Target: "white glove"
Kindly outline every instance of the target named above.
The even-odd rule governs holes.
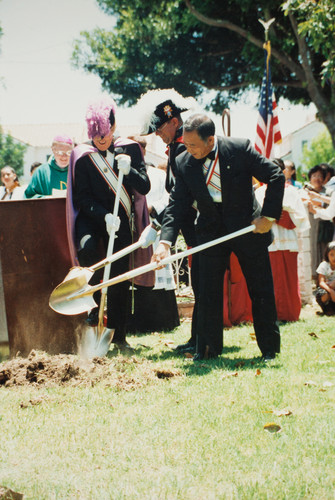
[[[149,224],[143,231],[141,235],[140,236],[139,243],[141,243],[141,247],[143,248],[147,248],[148,247],[154,243],[157,237],[157,230]]]
[[[117,216],[113,217],[115,216],[111,213],[109,213],[105,215],[106,229],[109,235],[111,234],[112,230],[118,231],[120,226],[120,218]]]
[[[130,171],[131,159],[132,158],[128,155],[124,154],[120,154],[115,157],[118,163],[118,168],[123,174],[124,175],[128,175]]]

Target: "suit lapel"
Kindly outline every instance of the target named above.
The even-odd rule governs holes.
[[[222,137],[218,137],[219,157],[220,173],[221,185],[222,197],[223,209],[225,208],[229,198],[230,187],[232,170],[231,165],[231,156],[229,151],[227,147],[226,141]]]
[[[190,181],[190,185],[191,189],[195,196],[195,199],[198,200],[205,199],[212,200],[207,187],[205,177],[203,172],[203,168],[202,161],[196,159],[191,156],[189,161],[186,167],[187,169],[191,169],[191,173],[188,177]]]

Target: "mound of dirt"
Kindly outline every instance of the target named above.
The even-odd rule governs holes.
[[[46,353],[32,350],[27,358],[16,357],[0,364],[0,386],[10,387],[15,386],[33,385],[46,387],[58,385],[87,386],[93,386],[99,382],[108,387],[112,386],[124,390],[132,390],[143,386],[155,380],[163,378],[168,379],[175,376],[181,376],[181,372],[176,369],[159,369],[151,362],[143,358],[118,356],[111,358],[94,358],[90,360],[84,360],[74,355],[61,354],[52,356]]]

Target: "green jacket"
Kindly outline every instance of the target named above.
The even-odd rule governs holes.
[[[56,162],[53,155],[51,155],[48,162],[38,167],[34,172],[30,183],[25,191],[25,198],[37,198],[52,195],[52,189],[62,190],[66,190],[67,184],[68,167],[64,168],[59,167]]]

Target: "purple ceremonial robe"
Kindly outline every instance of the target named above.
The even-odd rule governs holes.
[[[68,241],[72,264],[78,267],[77,248],[75,234],[75,223],[78,212],[73,204],[72,192],[74,181],[74,175],[76,163],[80,158],[94,152],[100,152],[96,148],[91,145],[85,144],[81,144],[72,151],[68,170],[66,212],[67,231]],[[144,229],[150,223],[147,205],[145,196],[133,189],[134,201],[134,209],[136,233],[139,237]],[[136,268],[149,263],[152,255],[152,246],[138,249],[134,252],[134,268]],[[134,279],[135,284],[143,286],[153,287],[155,276],[153,271],[139,276]],[[120,138],[115,141],[114,146],[119,148],[135,142],[130,140]]]

